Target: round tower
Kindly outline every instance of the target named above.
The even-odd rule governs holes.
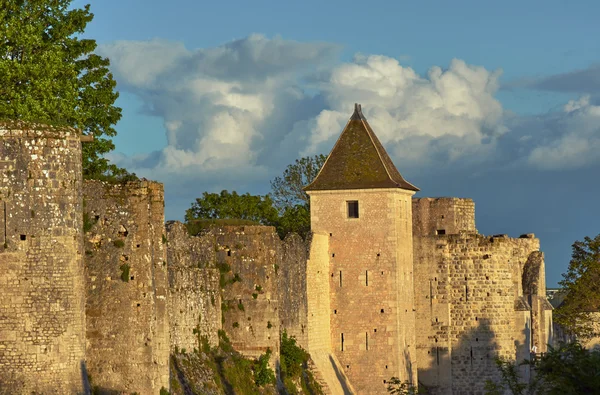
[[[82,251],[83,247],[81,133],[74,129],[57,129],[49,126],[18,124],[0,124],[0,393],[80,393],[84,389],[85,373],[85,341],[84,284]]]

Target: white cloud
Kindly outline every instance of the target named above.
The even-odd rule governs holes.
[[[350,63],[332,64],[339,46],[326,43],[302,43],[254,35],[215,48],[188,50],[182,44],[159,40],[143,42],[122,41],[102,46],[100,52],[111,59],[112,68],[120,88],[131,92],[143,100],[145,111],[162,118],[168,143],[161,151],[129,157],[115,154],[110,157],[140,175],[166,182],[168,189],[186,196],[183,200],[191,201],[199,191],[225,188],[243,190],[259,183],[265,193],[268,189],[268,180],[299,156],[317,153],[328,153],[350,115],[355,102],[361,103],[366,117],[400,170],[461,168],[478,169],[524,165],[544,169],[585,166],[598,162],[600,146],[600,107],[591,104],[589,97],[569,102],[562,111],[526,118],[507,114],[496,97],[501,71],[491,71],[454,58],[446,70],[434,65],[425,76],[389,57],[357,55]],[[302,82],[307,80],[312,81],[310,95]]]
[[[590,97],[586,95],[576,100],[569,101],[563,108],[564,114],[556,122],[558,129],[558,136],[552,136],[533,149],[528,158],[529,163],[542,169],[556,169],[575,168],[600,163],[600,106],[590,105]]]
[[[339,132],[340,126],[345,123],[354,102],[360,102],[369,121],[384,144],[393,152],[401,150],[404,140],[410,137],[422,136],[429,140],[445,137],[457,137],[461,145],[479,145],[485,135],[498,135],[506,130],[501,123],[502,107],[494,96],[498,88],[499,71],[491,72],[482,67],[468,65],[463,61],[454,58],[446,72],[437,66],[431,68],[426,78],[419,76],[411,67],[403,67],[397,60],[382,56],[357,56],[353,62],[335,67],[327,79],[323,79],[320,84],[330,109],[321,112],[312,126],[309,144],[304,153],[321,152]],[[422,138],[413,148],[413,160],[421,156],[420,164],[427,161],[426,151],[429,146]],[[470,150],[461,147],[449,155],[455,160]]]

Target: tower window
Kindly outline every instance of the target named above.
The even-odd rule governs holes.
[[[359,208],[358,201],[347,201],[348,214],[348,218],[359,218]]]

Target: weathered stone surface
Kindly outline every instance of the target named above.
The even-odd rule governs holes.
[[[514,239],[506,236],[488,237],[475,233],[474,206],[470,199],[443,198],[439,199],[413,199],[413,212],[418,221],[414,221],[415,292],[417,315],[417,339],[419,370],[419,379],[433,390],[434,394],[470,394],[483,393],[486,380],[500,381],[500,377],[493,360],[497,355],[514,360],[528,358],[531,347],[537,343],[539,353],[543,352],[547,343],[551,341],[551,328],[547,330],[552,314],[540,308],[537,292],[546,287],[543,272],[543,256],[539,251],[539,240],[532,237]],[[522,376],[527,379],[529,372],[522,368]]]
[[[200,350],[199,337],[205,337],[211,346],[216,346],[218,342],[218,332],[221,328],[221,294],[219,284],[219,272],[215,265],[216,260],[215,241],[211,235],[205,236],[190,237],[184,225],[178,222],[172,222],[167,225],[167,235],[168,245],[167,250],[169,281],[169,314],[171,326],[171,353],[177,349],[191,351],[196,348]]]
[[[13,394],[46,393],[76,393],[83,390],[85,378],[85,334],[82,217],[82,182],[80,133],[72,129],[57,129],[38,126],[36,131],[23,125],[22,130],[0,128],[0,392]]]
[[[94,385],[107,390],[133,392],[141,394],[157,394],[162,387],[169,387],[169,327],[167,311],[167,277],[166,252],[164,236],[164,200],[162,184],[148,181],[129,182],[123,185],[114,185],[96,181],[86,181],[84,185],[85,213],[86,228],[90,228],[86,234],[85,255],[87,288],[86,307],[87,324],[88,366]]]

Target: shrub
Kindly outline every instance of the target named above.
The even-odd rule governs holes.
[[[127,282],[129,281],[130,267],[127,263],[120,265],[120,270],[122,271],[121,276],[120,275],[122,281]]]
[[[117,248],[123,248],[125,245],[124,241],[119,239],[113,241],[113,245]]]
[[[275,383],[275,375],[272,369],[269,367],[268,362],[272,353],[269,347],[264,355],[263,353],[259,358],[255,366],[254,375],[255,382],[257,386],[262,386]]]

